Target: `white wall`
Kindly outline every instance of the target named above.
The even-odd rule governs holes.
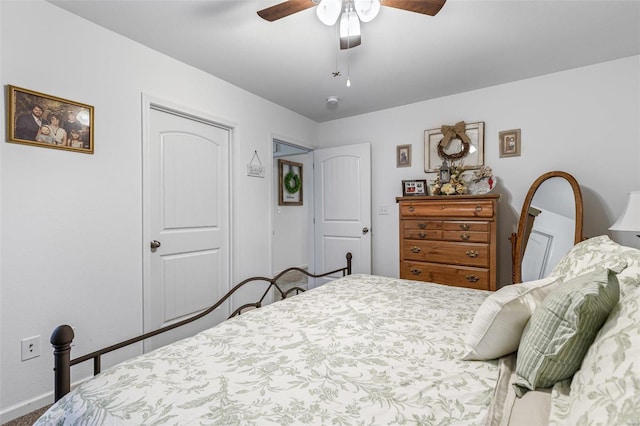
[[[51,401],[53,360],[48,339],[53,328],[64,322],[75,326],[79,338],[73,352],[76,356],[136,334],[142,331],[142,216],[141,97],[143,93],[217,118],[234,127],[232,144],[233,280],[271,273],[271,217],[272,179],[270,167],[264,180],[246,176],[246,168],[256,149],[261,158],[270,158],[274,133],[313,147],[317,133],[317,123],[106,30],[43,1],[0,1],[0,78],[3,86],[10,84],[95,106],[95,155],[89,155],[9,143],[0,143],[1,216],[0,335],[0,423]],[[40,334],[43,355],[25,362],[20,361],[20,339]],[[6,112],[2,102],[0,123],[4,129]],[[64,56],[71,51],[75,55],[72,62]],[[106,357],[105,366],[114,362]]]
[[[574,175],[581,185],[584,199],[586,236],[605,234],[625,206],[626,192],[640,188],[640,56],[628,58],[418,103],[320,124],[319,145],[324,147],[370,141],[372,146],[373,274],[398,276],[398,212],[395,197],[401,196],[401,179],[433,178],[424,173],[423,131],[460,121],[485,121],[485,161],[499,178],[497,191],[502,194],[499,210],[499,285],[510,282],[511,270],[509,234],[515,230],[520,210],[530,184],[542,173],[553,170],[564,170]],[[520,157],[498,158],[498,132],[516,128],[522,129],[522,153]],[[396,145],[411,144],[413,148],[412,168],[396,168]],[[378,206],[389,206],[389,215],[378,215]]]

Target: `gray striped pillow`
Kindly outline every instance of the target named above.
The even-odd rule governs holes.
[[[569,378],[579,369],[583,358],[599,330],[618,301],[619,297],[619,285],[616,275],[625,268],[626,264],[622,263],[610,268],[603,268],[593,272],[576,277],[561,284],[548,295],[540,307],[535,310],[523,333],[518,351],[516,370],[517,377],[514,384],[517,395],[521,396],[528,391],[552,386],[559,381]]]

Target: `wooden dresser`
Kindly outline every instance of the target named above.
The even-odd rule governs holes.
[[[400,212],[400,278],[432,282],[485,290],[496,290],[497,257],[496,245],[497,216],[499,194],[482,195],[398,197]]]

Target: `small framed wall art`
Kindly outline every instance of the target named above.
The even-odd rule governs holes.
[[[409,144],[407,145],[397,145],[397,168],[404,167],[411,167],[411,147],[413,147]]]
[[[283,205],[298,206],[303,205],[303,164],[282,159],[278,159],[279,193],[279,205]]]
[[[512,157],[521,155],[521,129],[514,129],[499,132],[499,157]]]
[[[8,113],[7,132],[7,141],[15,143],[93,154],[94,150],[94,110],[93,106],[9,85],[7,92],[7,109]]]
[[[444,160],[451,165],[454,161],[464,165],[465,169],[479,169],[484,163],[484,122],[478,122],[470,123],[460,122],[452,126],[445,125],[435,129],[430,129],[425,131],[425,173],[438,172]],[[460,135],[467,140],[463,141]],[[445,139],[445,132],[448,136]]]
[[[426,180],[402,180],[403,190],[403,196],[417,196],[421,195],[422,196],[427,195],[427,185]]]

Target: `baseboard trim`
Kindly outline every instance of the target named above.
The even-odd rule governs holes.
[[[53,392],[48,392],[48,393],[27,401],[12,406],[0,412],[0,424],[4,424],[39,409],[51,404],[54,402],[54,397]]]

